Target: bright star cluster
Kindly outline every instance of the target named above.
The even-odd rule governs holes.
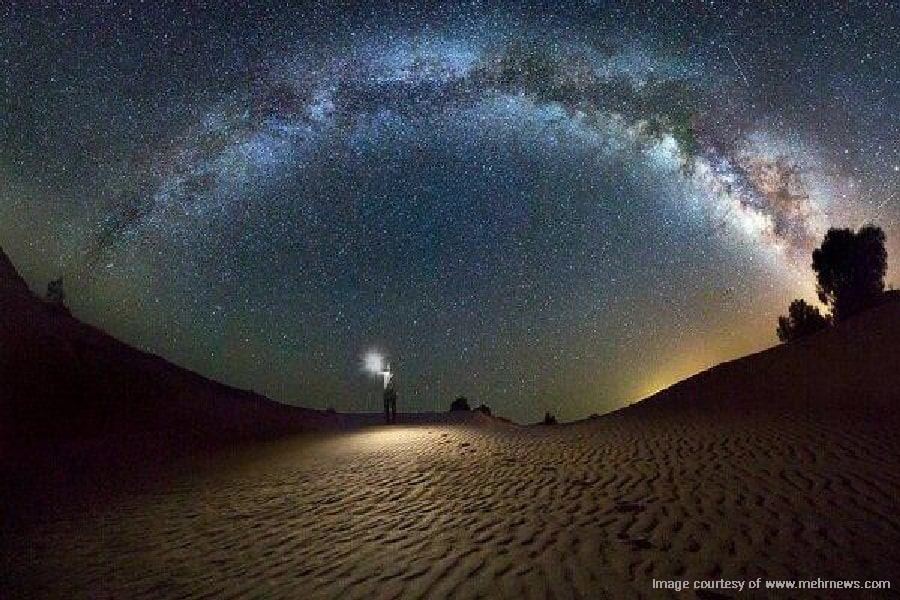
[[[256,3],[252,6],[67,3],[37,7],[16,2],[1,8],[0,47],[5,89],[0,124],[7,142],[0,152],[0,240],[36,287],[63,274],[75,313],[130,341],[213,377],[297,404],[351,410],[377,409],[378,389],[359,371],[360,356],[373,346],[390,354],[402,410],[443,410],[460,393],[521,421],[535,418],[548,409],[568,419],[617,407],[709,365],[774,343],[774,317],[795,296],[813,297],[808,257],[828,227],[878,223],[897,248],[900,80],[900,15],[895,7],[873,3],[808,11],[800,3],[684,2],[653,8],[590,2],[466,3],[435,9],[420,3]]]

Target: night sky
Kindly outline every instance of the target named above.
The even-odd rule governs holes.
[[[900,256],[900,9],[890,3],[858,3],[678,2],[656,7],[601,2],[467,3],[436,9],[407,2],[270,4],[230,9],[215,3],[39,3],[12,0],[0,6],[0,242],[36,291],[61,274],[73,313],[125,340],[217,379],[291,403],[342,410],[380,409],[379,383],[362,369],[363,354],[375,348],[391,357],[402,410],[444,410],[458,393],[516,420],[536,420],[547,408],[566,420],[622,406],[706,367],[775,344],[775,320],[793,297],[815,298],[809,255],[828,226],[882,225],[888,235],[890,257]]]

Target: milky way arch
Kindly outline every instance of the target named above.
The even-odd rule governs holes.
[[[565,121],[572,134],[589,138],[602,152],[623,148],[644,153],[647,169],[663,168],[723,225],[744,234],[757,248],[785,255],[787,263],[803,262],[826,224],[830,180],[797,146],[767,132],[754,131],[722,144],[711,124],[723,91],[703,73],[704,64],[665,56],[633,46],[597,47],[581,42],[502,41],[490,43],[421,36],[375,44],[357,44],[315,59],[300,53],[273,59],[248,73],[248,86],[232,93],[153,160],[144,184],[121,203],[99,232],[91,255],[98,256],[135,237],[192,237],[199,231],[198,222],[247,208],[247,198],[300,168],[327,144],[338,144],[347,152],[387,135],[415,145],[418,127],[434,127],[435,122],[469,119],[471,128],[498,115],[498,106],[512,128],[516,112]],[[298,193],[297,202],[316,202]]]

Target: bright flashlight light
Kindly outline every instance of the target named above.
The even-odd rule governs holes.
[[[384,370],[384,357],[377,352],[370,352],[365,355],[364,361],[365,369],[374,374],[381,374]]]

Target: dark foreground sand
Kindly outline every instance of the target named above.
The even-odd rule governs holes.
[[[667,595],[652,588],[652,579],[831,579],[892,580],[894,590],[900,588],[900,445],[897,418],[876,412],[749,414],[701,419],[669,415],[652,418],[627,412],[570,426],[523,428],[482,420],[467,424],[402,425],[331,434],[304,435],[182,464],[168,478],[125,494],[106,506],[69,511],[63,504],[29,528],[13,528],[2,543],[2,597],[97,598],[493,598],[629,598]],[[847,592],[761,593],[776,597],[848,597]],[[683,591],[678,597],[752,597],[749,592],[718,591],[717,595]]]

